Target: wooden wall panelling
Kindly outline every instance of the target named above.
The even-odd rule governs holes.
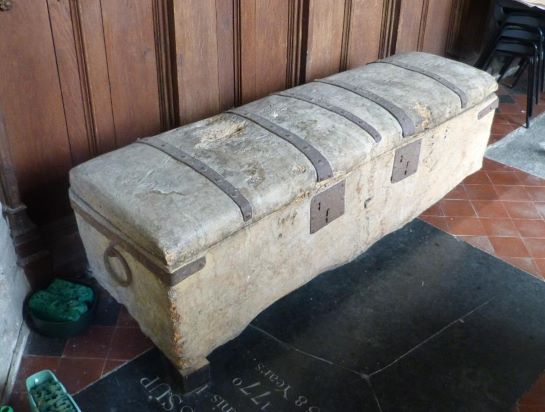
[[[401,5],[401,0],[383,0],[381,27],[380,37],[379,58],[385,58],[395,53],[398,33],[398,29]]]
[[[249,102],[275,91],[286,89],[290,77],[287,73],[288,51],[288,36],[290,8],[290,2],[283,0],[271,0],[267,1],[253,0],[240,0],[240,32],[234,35],[240,35],[241,53],[241,73],[238,77],[241,81],[241,103]]]
[[[88,129],[90,125],[88,106],[83,103],[88,100],[88,84],[85,80],[86,65],[82,55],[81,32],[81,26],[79,18],[79,11],[76,3],[68,0],[47,0],[51,24],[51,28],[54,41],[55,53],[64,109],[72,159],[72,164],[78,164],[88,159],[97,152],[95,142],[91,137],[93,131]]]
[[[198,120],[232,107],[251,101],[275,91],[284,89],[300,82],[304,0],[275,0],[267,1],[245,0],[215,0],[199,1],[185,0],[174,4],[174,25],[178,84],[177,88],[180,104],[179,111],[182,123]]]
[[[216,22],[217,44],[217,59],[218,75],[219,111],[223,111],[235,106],[235,104],[240,102],[240,89],[235,93],[235,64],[240,66],[240,44],[235,44],[234,34],[235,32],[235,17],[239,15],[240,2],[232,0],[216,0]],[[237,17],[236,22],[238,32],[240,32],[240,19]]]
[[[256,31],[257,27],[255,23],[256,19],[256,0],[235,0],[236,5],[235,8],[235,37],[237,65],[235,67],[235,78],[237,93],[237,105],[246,103],[255,99],[257,95],[256,87],[257,87],[256,81],[257,72],[256,61],[257,35]]]
[[[446,53],[449,57],[453,57],[456,53],[456,44],[459,37],[462,24],[462,19],[464,10],[466,6],[465,4],[469,0],[452,0],[452,9],[449,23],[449,27],[447,39],[446,43]]]
[[[176,88],[176,68],[174,56],[175,54],[175,40],[173,31],[174,23],[174,17],[173,0],[152,0],[152,7],[155,45],[157,72],[160,119],[161,130],[169,130],[179,124],[177,95],[175,92]]]
[[[91,127],[91,133],[90,137],[94,142],[97,154],[113,150],[117,147],[109,79],[108,67],[103,26],[101,2],[97,0],[86,0],[76,2],[80,17],[82,45],[82,57],[85,63],[89,94],[89,100],[85,102],[90,113]]]
[[[343,35],[343,25],[345,14],[345,0],[310,0],[309,11],[307,55],[306,68],[306,81],[310,81],[314,79],[326,76],[338,72],[341,65],[341,54]]]
[[[181,0],[174,2],[174,22],[178,93],[180,122],[183,124],[198,120],[219,112],[220,108],[218,77],[218,41],[216,31],[216,0]]]
[[[400,7],[399,20],[397,32],[397,38],[395,52],[397,53],[418,50],[422,39],[422,34],[425,29],[426,20],[425,20],[427,5],[429,0],[403,0]]]
[[[347,0],[345,4],[350,4],[350,13],[347,17],[346,12],[349,8],[345,6],[345,32],[348,37],[344,42],[346,45],[346,61],[343,66],[348,69],[360,66],[366,64],[379,58],[381,45],[381,29],[383,22],[383,8],[386,0]]]
[[[440,55],[444,55],[446,51],[448,37],[451,24],[451,17],[453,10],[453,4],[454,0],[429,0],[429,4],[428,9],[425,28],[423,38],[422,49],[423,51]]]
[[[155,49],[155,34],[152,2],[148,0],[121,0],[111,1],[107,0],[101,2],[104,33],[114,122],[116,131],[116,138],[118,146],[129,144],[137,138],[157,134],[161,129],[161,120],[159,92],[157,55]]]
[[[33,218],[40,221],[57,214],[59,209],[54,200],[66,190],[66,173],[72,163],[65,116],[50,25],[47,2],[32,2],[18,1],[13,3],[11,10],[0,13],[0,32],[2,40],[0,44],[0,70],[2,74],[0,84],[0,109],[4,113],[6,132],[10,142],[13,162],[16,169],[23,202],[30,207]]]
[[[308,33],[308,24],[309,0],[289,0],[288,21],[288,25],[287,32],[288,42],[286,74],[286,88],[294,87],[305,81],[306,61],[305,57],[307,51]]]
[[[483,48],[494,35],[496,28],[492,18],[493,12],[494,0],[482,0],[477,2],[469,0],[453,0],[453,10],[450,23],[447,50],[448,55],[450,56],[472,64],[476,61]]]

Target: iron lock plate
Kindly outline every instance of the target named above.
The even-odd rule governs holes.
[[[391,180],[392,184],[398,182],[410,176],[416,172],[418,168],[422,140],[421,139],[404,146],[396,150],[395,154]]]
[[[311,199],[310,208],[310,232],[311,234],[316,232],[344,214],[345,210],[345,181],[342,181],[317,194]]]

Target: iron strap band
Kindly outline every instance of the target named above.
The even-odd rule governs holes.
[[[143,139],[138,139],[135,143],[145,144],[158,150],[166,154],[181,163],[189,167],[206,178],[233,200],[240,209],[244,221],[249,221],[252,217],[252,206],[248,199],[236,188],[227,181],[224,177],[201,161],[190,155],[184,151],[162,140],[155,138],[147,138]]]
[[[325,79],[318,79],[314,81],[342,88],[367,99],[373,102],[389,112],[393,116],[396,118],[402,129],[403,137],[414,135],[416,132],[416,126],[410,118],[401,108],[370,91],[359,87],[355,87],[348,83],[339,80]]]
[[[457,94],[460,99],[462,108],[466,108],[468,102],[468,98],[466,93],[456,85],[450,81],[444,78],[437,74],[425,69],[401,62],[393,61],[378,61],[372,63],[374,64],[379,63],[392,65],[410,71],[421,74],[434,80],[449,89],[456,94]]]
[[[291,144],[307,157],[314,167],[317,174],[317,181],[321,181],[333,177],[333,172],[330,163],[320,152],[307,141],[286,129],[253,112],[239,108],[228,110],[227,112],[241,117],[252,122],[274,134]]]
[[[381,134],[371,125],[357,116],[337,106],[331,104],[322,100],[311,97],[309,97],[294,91],[287,90],[282,92],[274,93],[276,95],[300,100],[317,106],[341,116],[355,124],[369,134],[377,143],[381,141]]]
[[[496,96],[493,101],[481,110],[478,114],[478,120],[482,119],[483,118],[491,112],[495,111],[498,108],[499,104],[499,100]]]

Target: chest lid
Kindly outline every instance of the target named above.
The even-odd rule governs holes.
[[[74,202],[107,222],[157,262],[171,272],[200,255],[207,248],[297,199],[315,191],[333,177],[336,181],[356,167],[385,152],[403,145],[410,136],[436,126],[483,101],[496,90],[497,84],[491,76],[467,65],[424,53],[410,53],[396,56],[275,94],[216,116],[143,140],[91,160],[73,169],[70,174],[71,195]]]

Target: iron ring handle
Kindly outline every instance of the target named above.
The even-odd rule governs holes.
[[[104,261],[104,265],[107,271],[114,280],[121,286],[125,287],[129,286],[132,282],[132,272],[126,260],[120,252],[116,248],[116,243],[111,243],[106,249],[103,257]],[[116,258],[121,263],[125,277],[120,276],[114,269],[111,263],[111,259]]]

